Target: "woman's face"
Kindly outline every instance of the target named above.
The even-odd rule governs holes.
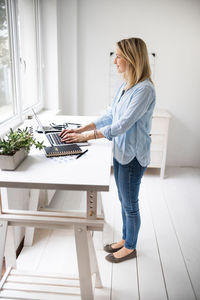
[[[118,72],[120,73],[124,73],[126,69],[126,60],[124,59],[120,49],[117,46],[116,51],[116,57],[114,61],[114,64],[116,64]]]

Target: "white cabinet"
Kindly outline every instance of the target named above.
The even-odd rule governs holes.
[[[164,178],[166,160],[167,148],[168,134],[169,124],[171,116],[170,115],[167,111],[155,108],[153,115],[152,123],[151,136],[152,140],[151,149],[151,162],[149,166],[147,167],[157,168],[161,168],[160,175],[161,178]]]

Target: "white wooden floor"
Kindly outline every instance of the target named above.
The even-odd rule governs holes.
[[[95,232],[94,238],[99,266],[104,288],[95,290],[95,300],[163,300],[167,299],[174,300],[187,300],[200,299],[200,169],[190,168],[167,168],[167,179],[160,180],[158,170],[152,169],[147,170],[142,183],[140,195],[140,204],[142,223],[137,247],[138,255],[137,259],[128,261],[118,264],[111,264],[104,259],[106,253],[102,250],[103,244],[121,239],[121,219],[119,203],[113,177],[111,179],[111,188],[109,193],[103,193],[103,201],[106,219],[104,234]],[[17,268],[24,270],[40,271],[45,273],[71,275],[77,276],[78,272],[76,259],[75,244],[72,230],[37,230],[32,248],[24,247],[17,261]],[[69,299],[75,299],[71,295]],[[63,205],[67,202],[62,201]]]

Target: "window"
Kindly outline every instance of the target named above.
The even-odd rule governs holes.
[[[19,40],[21,72],[22,92],[22,109],[24,110],[39,103],[39,97],[40,99],[39,90],[38,74],[39,66],[39,56],[37,44],[38,38],[38,33],[36,19],[37,21],[37,12],[36,1],[32,0],[18,0],[18,8],[19,30]]]
[[[0,123],[1,123],[15,115],[14,93],[13,90],[13,82],[12,78],[13,76],[12,69],[13,71],[10,47],[10,37],[9,33],[8,14],[8,8],[5,0],[0,0]]]
[[[40,36],[39,26],[40,28],[39,4],[39,0],[20,0],[16,1],[6,0],[0,0],[0,126],[14,119],[18,119],[18,124],[22,121],[24,116],[31,107],[41,108],[42,106],[41,65]]]

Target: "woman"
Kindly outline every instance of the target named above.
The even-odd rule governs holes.
[[[155,104],[155,92],[151,77],[151,72],[148,57],[147,47],[143,40],[139,38],[131,38],[122,40],[117,43],[115,63],[117,67],[118,72],[122,74],[125,81],[119,89],[117,93],[111,108],[106,114],[95,121],[83,127],[76,129],[64,130],[61,134],[62,140],[68,143],[85,141],[91,139],[106,138],[114,142],[113,153],[114,174],[118,192],[119,199],[121,203],[121,208],[123,225],[122,232],[122,239],[115,243],[105,246],[104,250],[110,254],[105,257],[108,261],[116,263],[132,258],[136,257],[136,247],[139,229],[140,229],[140,216],[138,198],[141,179],[147,166],[150,162],[150,149],[151,139],[149,135],[151,127],[152,114]],[[83,134],[86,130],[88,132]]]

